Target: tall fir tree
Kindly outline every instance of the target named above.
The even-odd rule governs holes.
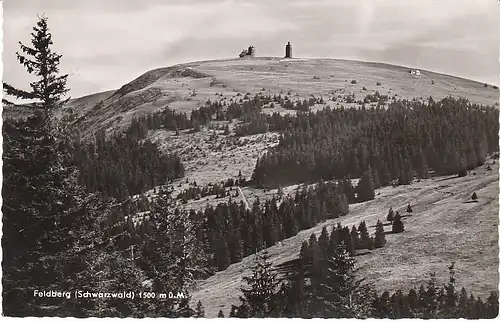
[[[25,120],[4,122],[3,133],[3,223],[2,245],[3,249],[3,314],[10,316],[37,316],[52,315],[65,316],[70,313],[60,302],[32,296],[35,289],[61,289],[65,281],[76,279],[72,261],[77,260],[74,256],[69,256],[76,250],[78,241],[84,244],[90,240],[85,234],[97,217],[90,209],[95,200],[78,185],[78,172],[71,164],[72,144],[67,122],[63,118],[59,120],[54,117],[54,111],[60,109],[63,103],[59,101],[69,90],[66,86],[67,75],[59,76],[59,63],[62,56],[51,51],[52,36],[49,30],[46,17],[41,17],[33,29],[31,41],[33,48],[19,43],[23,54],[17,53],[17,59],[36,80],[30,84],[30,91],[20,89],[3,82],[3,88],[6,94],[21,100],[32,100],[29,106],[33,113]],[[11,108],[13,104],[4,99],[5,109]]]
[[[392,232],[395,233],[400,233],[404,231],[404,225],[403,223],[400,215],[399,212],[396,212],[396,214],[392,223]]]
[[[17,59],[21,65],[25,67],[28,73],[39,79],[29,84],[32,90],[28,91],[17,88],[4,82],[3,87],[7,95],[10,95],[22,100],[36,100],[35,105],[38,109],[47,112],[51,112],[61,103],[60,100],[69,90],[66,85],[68,75],[59,75],[59,65],[62,55],[52,52],[52,35],[48,27],[48,17],[41,16],[33,30],[31,42],[34,47],[26,46],[20,42],[20,49],[26,55],[16,52]],[[11,103],[4,99],[3,103]]]
[[[315,317],[332,318],[365,318],[372,315],[372,305],[373,295],[368,284],[365,283],[364,279],[358,279],[356,276],[356,262],[347,252],[344,245],[339,245],[328,261],[328,274],[318,290],[311,295],[316,302],[320,303],[321,310],[315,314],[311,312]]]
[[[388,212],[387,219],[387,221],[392,222],[394,219],[394,212],[392,207],[391,206]]]
[[[431,273],[430,278],[427,283],[427,285],[423,294],[423,318],[438,318],[439,296],[439,291],[438,287],[435,273]]]
[[[364,173],[359,182],[357,188],[357,200],[360,202],[371,200],[375,198],[375,195],[373,183],[371,167],[368,167],[368,170]]]
[[[201,318],[205,317],[205,313],[204,308],[200,300],[199,302],[198,300],[195,312],[195,316],[193,316],[197,318]]]
[[[349,251],[350,254],[353,255],[355,254],[354,250],[359,249],[360,241],[359,235],[357,229],[355,225],[353,225],[350,232],[350,239],[353,247],[353,251],[352,253]]]
[[[240,297],[241,305],[238,311],[247,313],[247,317],[259,318],[270,317],[279,317],[281,313],[281,300],[280,287],[281,281],[278,279],[277,274],[273,269],[268,252],[265,250],[260,254],[256,254],[254,267],[252,269],[252,275],[242,278],[249,287],[240,289],[244,295]]]
[[[379,182],[381,186],[387,186],[390,184],[391,180],[391,176],[386,163],[387,162],[381,161],[379,168],[379,173],[378,171],[379,178]]]
[[[292,275],[288,277],[288,281],[285,291],[283,292],[284,298],[283,316],[290,318],[299,318],[297,317],[305,318],[308,307],[309,307],[308,302],[306,290],[306,283],[304,277],[304,272],[303,267],[299,267],[298,270],[294,271]]]
[[[359,236],[359,248],[362,249],[367,249],[371,250],[373,246],[368,231],[367,226],[365,221],[364,220],[359,224],[358,228]]]
[[[455,277],[454,262],[448,267],[450,276],[449,275],[449,280],[448,284],[444,286],[445,291],[443,304],[441,308],[440,307],[441,316],[448,318],[454,318],[458,317],[457,314],[457,310],[458,294],[455,287]]]
[[[380,248],[384,246],[385,246],[386,242],[385,233],[383,223],[379,220],[378,219],[376,226],[374,244],[374,248]]]
[[[406,210],[409,215],[411,215],[413,213],[413,209],[410,203],[408,203],[407,208],[407,210]]]

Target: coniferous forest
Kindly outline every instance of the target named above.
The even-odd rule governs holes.
[[[391,184],[408,184],[415,178],[428,178],[430,171],[437,175],[458,174],[484,164],[486,153],[496,151],[498,147],[498,110],[493,107],[487,107],[470,104],[467,100],[447,98],[435,103],[432,98],[426,103],[415,101],[398,101],[390,105],[388,109],[377,108],[367,109],[326,109],[313,113],[300,114],[296,117],[271,117],[270,129],[284,129],[279,145],[272,149],[257,162],[253,178],[258,185],[274,185],[288,183],[347,178],[358,178],[370,171],[374,181],[383,186]]]
[[[173,180],[184,176],[184,168],[178,156],[160,153],[157,145],[148,140],[140,140],[137,133],[132,131],[132,126],[125,135],[107,139],[102,131],[96,134],[95,143],[85,143],[75,144],[74,160],[80,171],[82,184],[86,187],[89,192],[99,191],[107,196],[122,199],[142,193],[157,186],[166,184]]]
[[[349,228],[338,223],[303,241],[297,258],[274,267],[266,249],[317,225],[349,214],[349,205],[375,199],[375,189],[389,185],[403,185],[435,175],[467,175],[467,171],[485,163],[486,155],[498,150],[498,110],[449,97],[436,103],[432,98],[425,102],[402,100],[394,101],[385,109],[381,105],[389,99],[379,94],[365,97],[365,102],[379,102],[378,107],[326,109],[310,112],[312,105],[325,103],[322,97],[294,101],[290,95],[247,95],[231,102],[209,101],[189,115],[166,108],[157,112],[133,119],[124,132],[112,135],[101,129],[86,141],[82,141],[70,115],[65,114],[68,75],[59,74],[61,55],[52,51],[53,44],[47,18],[42,16],[34,27],[30,46],[20,43],[19,62],[36,79],[23,90],[4,82],[3,87],[6,96],[29,101],[30,117],[15,119],[3,118],[2,309],[5,316],[112,317],[204,317],[204,302],[191,303],[191,293],[199,282],[250,256],[255,258],[251,274],[244,277],[239,302],[219,312],[219,317],[384,318],[495,318],[498,314],[498,293],[493,291],[483,299],[458,286],[453,262],[448,268],[449,281],[441,286],[433,274],[426,285],[401,291],[376,291],[371,280],[362,279],[356,258],[379,250],[389,244],[385,234],[405,234],[406,217],[413,214],[412,204],[408,204],[406,216],[390,208],[387,218],[368,223],[363,220]],[[298,183],[297,191],[264,200],[258,198],[250,205],[234,200],[226,189],[245,184],[242,176],[208,187],[192,186],[174,196],[172,182],[184,176],[185,168],[179,156],[161,149],[147,137],[150,130],[195,131],[215,120],[234,121],[241,121],[234,129],[235,138],[274,130],[280,133],[279,143],[258,159],[249,185],[266,188]],[[197,210],[183,208],[178,204],[212,195],[223,198],[229,194],[229,200]],[[276,105],[298,112],[294,115],[264,114],[262,109]],[[40,296],[45,291],[72,292],[53,296]],[[14,108],[14,103],[3,100],[4,109]],[[155,192],[154,198],[143,194],[152,188]]]

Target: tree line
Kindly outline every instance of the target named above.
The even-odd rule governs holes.
[[[142,193],[157,186],[167,184],[173,180],[184,176],[184,166],[177,155],[164,153],[160,151],[157,145],[149,140],[139,140],[135,132],[129,131],[126,135],[116,136],[105,138],[105,133],[103,130],[96,133],[94,142],[77,142],[74,146],[74,163],[79,167],[81,182],[86,187],[88,192],[100,191],[107,196],[122,199]]]
[[[283,108],[300,111],[309,111],[310,107],[316,104],[324,104],[323,98],[310,97],[309,99],[298,100],[293,100],[291,97],[279,95],[264,95],[259,93],[251,98],[248,94],[238,100],[234,100],[231,98],[229,102],[221,100],[208,100],[200,107],[192,111],[189,117],[186,113],[175,111],[167,107],[160,111],[132,118],[130,129],[139,134],[139,138],[146,138],[148,130],[166,129],[167,130],[177,131],[188,129],[195,131],[199,130],[200,126],[209,124],[212,120],[225,121],[231,121],[236,118],[244,122],[236,127],[236,136],[243,136],[267,132],[269,128],[266,115],[261,113],[261,109],[265,107],[275,108],[275,104],[280,104]]]
[[[439,285],[434,272],[427,283],[416,289],[410,287],[407,293],[400,290],[394,292],[384,291],[380,293],[374,289],[372,281],[359,277],[359,268],[356,261],[346,249],[344,243],[337,244],[328,239],[328,234],[323,233],[317,240],[311,236],[307,249],[312,245],[312,250],[305,251],[303,246],[298,260],[299,265],[292,273],[283,277],[272,265],[269,254],[265,251],[256,255],[251,276],[244,276],[245,286],[241,288],[240,304],[231,306],[230,317],[247,318],[281,317],[294,318],[389,318],[393,319],[402,318],[465,318],[469,319],[494,318],[498,315],[498,291],[492,291],[486,300],[468,293],[463,286],[459,292],[456,284],[454,264],[449,266],[449,283]],[[220,310],[218,316],[225,317],[224,311]]]
[[[215,207],[209,206],[203,211],[196,215],[197,218],[206,218],[203,223],[203,234],[207,254],[212,265],[218,270],[223,270],[233,263],[239,262],[243,258],[252,254],[263,248],[270,247],[282,240],[296,235],[299,231],[313,227],[318,223],[331,218],[337,218],[348,213],[348,201],[335,183],[321,183],[314,187],[302,187],[294,196],[286,197],[278,204],[276,198],[265,201],[262,205],[260,200],[256,199],[251,208],[247,209],[243,202],[237,203],[233,201],[219,204]],[[191,213],[197,213],[193,209]]]
[[[464,176],[467,171],[485,163],[485,154],[498,150],[498,110],[493,107],[488,107],[471,104],[467,100],[448,97],[438,102],[431,99],[426,103],[405,100],[394,102],[386,109],[377,108],[365,109],[347,108],[332,109],[328,108],[314,113],[299,113],[295,116],[274,114],[268,118],[269,130],[282,131],[279,145],[272,148],[256,162],[253,177],[254,183],[260,186],[271,186],[301,182],[314,182],[320,179],[327,180],[335,178],[358,178],[371,171],[375,185],[410,184],[414,178],[428,178],[432,171],[435,175],[459,174]]]

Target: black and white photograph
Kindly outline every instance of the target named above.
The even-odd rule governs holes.
[[[495,319],[499,312],[499,215],[500,1],[493,0],[3,0],[2,5],[2,230],[2,317],[145,318],[214,318]]]

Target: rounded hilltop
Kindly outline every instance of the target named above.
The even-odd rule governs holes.
[[[330,108],[368,105],[364,101],[368,95],[382,95],[392,99],[426,100],[431,96],[435,101],[449,96],[466,98],[473,103],[488,105],[498,104],[498,89],[475,81],[419,69],[420,75],[411,72],[414,68],[379,63],[327,58],[303,58],[263,57],[241,58],[237,57],[184,63],[148,71],[115,91],[95,94],[72,100],[68,105],[78,111],[82,116],[80,123],[85,132],[91,133],[95,127],[115,128],[129,123],[132,117],[140,114],[149,113],[167,106],[172,109],[184,112],[188,112],[202,105],[208,100],[214,101],[238,99],[248,94],[252,96],[258,93],[265,95],[292,95],[294,99],[303,99],[312,97],[321,97]],[[99,103],[100,109],[93,109]]]

